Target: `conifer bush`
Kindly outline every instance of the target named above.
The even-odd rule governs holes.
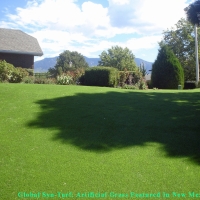
[[[161,89],[177,89],[179,84],[180,85],[184,88],[184,72],[182,67],[179,61],[175,55],[169,48],[168,46],[164,45],[160,48],[157,58],[152,67],[152,71],[151,78],[152,86]]]

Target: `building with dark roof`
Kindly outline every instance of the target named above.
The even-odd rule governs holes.
[[[36,38],[33,37],[19,30],[11,29],[0,28],[0,60],[7,60],[5,61],[12,64],[16,67],[18,67],[29,68],[34,69],[34,56],[41,56],[44,54],[43,53]]]

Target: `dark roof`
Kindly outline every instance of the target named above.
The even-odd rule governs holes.
[[[43,53],[36,38],[33,37],[19,30],[11,29],[0,28],[0,53],[8,53],[23,54],[27,54],[35,56],[42,56],[43,54]]]

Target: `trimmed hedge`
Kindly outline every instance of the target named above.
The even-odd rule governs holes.
[[[89,69],[88,69],[85,71],[84,80],[85,85],[92,86],[104,86],[113,87],[117,86],[118,82],[118,70],[116,68],[110,67],[93,67]]]

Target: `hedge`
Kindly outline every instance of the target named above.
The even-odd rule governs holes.
[[[110,67],[93,67],[91,68],[86,70],[85,72],[84,81],[85,85],[92,86],[104,86],[113,87],[117,86],[118,82],[118,70],[116,68]]]

